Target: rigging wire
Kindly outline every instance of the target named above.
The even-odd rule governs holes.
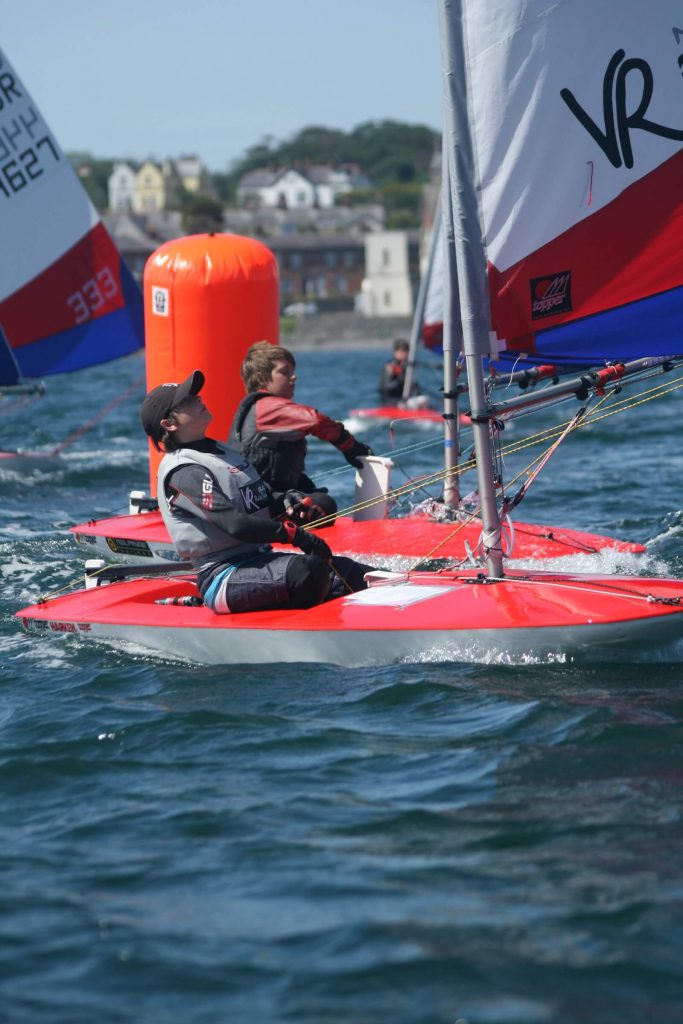
[[[589,593],[606,597],[621,596],[629,599],[648,603],[680,605],[683,601],[683,597],[666,598],[658,597],[651,594],[642,594],[615,583],[607,585],[609,589],[600,589],[605,586],[604,579],[594,586],[587,585],[580,587],[556,580],[549,579],[543,580],[537,578],[531,579],[513,576],[486,576],[487,583],[502,583],[570,590],[574,593],[579,592]]]
[[[336,517],[367,509],[386,500],[395,500],[413,493],[417,489],[442,482],[452,476],[457,476],[475,468],[475,460],[471,457],[458,466],[449,470],[441,469],[420,479],[390,490],[386,495],[381,495],[341,509],[336,514],[316,521],[315,526],[322,526],[333,522]],[[612,397],[620,391],[620,387],[609,388],[593,411],[588,413],[573,429],[579,430],[621,412],[634,408],[683,388],[683,375],[650,389],[637,398],[627,397],[615,402],[608,411],[597,414],[604,401]],[[514,441],[502,447],[501,451],[503,455],[515,453],[534,446],[555,440],[561,436],[573,422],[573,418],[557,425],[553,425],[525,438]],[[512,483],[516,482],[538,462],[546,457],[545,451],[513,478]],[[342,467],[340,472],[348,472],[348,467]]]

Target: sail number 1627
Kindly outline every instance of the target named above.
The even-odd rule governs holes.
[[[55,161],[59,161],[59,155],[52,141],[48,135],[35,142],[35,147],[30,146],[18,154],[18,159],[12,159],[0,165],[0,190],[8,199],[13,194],[18,193],[32,181],[41,176],[44,170],[40,161],[45,152],[41,153],[41,148],[49,150]]]

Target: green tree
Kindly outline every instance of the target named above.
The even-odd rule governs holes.
[[[234,174],[224,173],[215,173],[211,175],[211,183],[219,200],[225,205],[230,205],[235,201],[237,181]]]
[[[100,211],[106,210],[108,206],[108,180],[113,170],[114,160],[110,159],[94,159],[90,153],[78,151],[66,154],[84,188],[96,208]]]
[[[387,230],[407,230],[414,229],[419,227],[419,220],[411,211],[405,210],[396,210],[391,213],[387,214],[386,224]]]
[[[223,208],[220,202],[206,195],[185,193],[182,211],[182,222],[184,230],[191,234],[219,232],[223,230]]]
[[[383,204],[387,215],[387,227],[419,227],[422,207],[422,185],[416,182],[406,183],[398,181],[386,185],[381,191]]]
[[[336,205],[340,206],[351,207],[383,202],[382,201],[381,193],[371,189],[358,189],[347,193],[343,193],[336,198]]]
[[[378,188],[397,183],[422,185],[429,180],[432,160],[440,138],[438,133],[424,125],[414,125],[388,120],[366,122],[355,127],[350,133],[318,126],[307,126],[289,140],[277,145],[270,135],[248,150],[244,158],[235,163],[226,177],[229,181],[228,187],[233,188],[240,177],[254,169],[294,165],[304,170],[307,165],[331,165],[356,164]]]

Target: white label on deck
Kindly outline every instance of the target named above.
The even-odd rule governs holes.
[[[403,607],[450,592],[457,588],[444,586],[415,585],[408,583],[375,586],[346,597],[346,602],[361,604],[367,606]]]

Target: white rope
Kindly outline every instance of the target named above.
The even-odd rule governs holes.
[[[601,590],[596,587],[582,587],[554,581],[547,581],[536,579],[531,580],[506,576],[500,577],[487,576],[485,582],[513,583],[521,585],[538,586],[570,590],[576,592],[582,592],[609,597],[618,597],[651,603],[659,601],[655,595],[643,595],[625,592],[616,586],[613,590]],[[681,585],[683,599],[683,579]]]

